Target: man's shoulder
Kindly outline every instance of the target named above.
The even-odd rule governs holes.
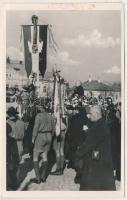
[[[98,126],[102,127],[104,129],[108,127],[106,120],[103,118],[101,118],[98,122]]]
[[[15,124],[15,122],[9,119],[8,118],[7,123],[10,125]]]
[[[16,124],[24,125],[24,123],[22,119],[17,119]]]
[[[54,116],[49,113],[47,113],[48,118],[52,120],[56,119],[55,118],[55,116]]]
[[[101,119],[93,123],[91,127],[90,128],[91,131],[96,130],[98,131],[99,129],[102,133],[102,131],[105,132],[107,130],[108,126],[105,120],[106,119],[101,118]]]
[[[37,114],[36,117],[37,118],[43,118],[47,116],[47,113],[45,112],[41,112]]]
[[[108,135],[109,133],[109,128],[108,124],[106,120],[102,118],[102,120],[100,122],[100,126],[99,126],[101,131],[104,135]]]
[[[37,113],[36,116],[36,118],[41,118],[43,115],[43,113]]]

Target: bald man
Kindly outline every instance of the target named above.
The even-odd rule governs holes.
[[[78,149],[76,154],[79,160],[82,159],[83,161],[83,167],[81,173],[80,190],[85,191],[83,190],[94,191],[116,190],[115,186],[115,182],[113,174],[113,166],[111,154],[111,147],[110,134],[109,130],[105,121],[102,117],[101,108],[98,106],[92,106],[89,111],[89,118],[92,123],[91,122],[91,127],[89,128],[87,132],[87,136],[85,141],[79,149]]]

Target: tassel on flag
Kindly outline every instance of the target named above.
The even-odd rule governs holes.
[[[20,64],[22,64],[24,59],[23,56],[23,30],[21,26],[21,28],[20,41],[20,59],[19,60]]]

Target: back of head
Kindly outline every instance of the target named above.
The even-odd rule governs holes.
[[[76,85],[77,87],[81,85],[81,82],[78,80],[76,83]]]
[[[13,119],[17,118],[17,114],[18,116],[19,112],[17,112],[17,109],[13,107],[10,107],[7,112],[8,117],[11,118],[15,118]]]

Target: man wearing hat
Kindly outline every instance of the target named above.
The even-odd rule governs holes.
[[[48,151],[49,151],[52,139],[52,135],[54,134],[55,126],[55,121],[52,115],[48,113],[45,107],[44,106],[40,106],[40,113],[37,114],[35,120],[33,131],[33,136],[32,140],[34,144],[33,155],[33,160],[34,168],[36,176],[36,177],[37,178],[32,181],[38,184],[42,181],[43,182],[45,182],[47,177],[48,162],[47,157]],[[39,156],[42,152],[43,159],[42,168],[42,172],[40,175],[39,168],[39,161],[38,163]]]
[[[118,145],[117,147],[118,133],[117,135],[118,131],[118,121],[116,116],[116,112],[115,105],[114,106],[113,101],[111,97],[107,97],[107,105],[108,103],[106,114],[107,114],[106,116],[106,120],[110,131],[111,139],[111,147],[112,153],[113,163],[114,169],[114,173],[116,172],[117,164],[117,153]]]
[[[19,120],[18,114],[19,114],[15,108],[14,107],[10,107],[7,112],[8,117],[7,121],[7,125],[9,126],[11,131],[8,134],[8,137],[11,138],[11,143],[8,147],[8,143],[7,146],[7,151],[9,151],[9,148],[12,153],[13,159],[12,163],[14,167],[15,171],[15,175],[17,178],[18,181],[19,179],[19,173],[20,171],[19,164],[22,159],[23,147],[23,140],[25,131],[25,127],[24,123],[20,118]],[[8,130],[6,131],[8,132]],[[14,181],[13,179],[12,181]]]
[[[18,185],[17,176],[16,177],[17,166],[17,162],[15,162],[15,159],[18,157],[16,141],[15,139],[9,136],[12,130],[11,126],[7,123],[6,124],[6,182],[7,182],[6,186],[7,190],[13,190],[17,189]]]
[[[68,127],[68,131],[70,136],[70,144],[69,157],[69,161],[68,168],[75,168],[74,164],[75,160],[75,154],[78,146],[80,146],[85,139],[86,135],[84,131],[83,130],[83,126],[87,124],[87,118],[85,109],[84,109],[81,107],[75,107],[73,111],[74,114],[73,115],[71,118],[71,119],[70,123]]]
[[[10,107],[7,112],[9,119],[8,118],[7,123],[11,126],[12,130],[10,134],[10,136],[16,140],[18,151],[19,161],[21,160],[23,149],[23,140],[24,136],[25,128],[24,122],[20,119],[19,120],[18,114],[19,114],[15,108],[14,107]]]

